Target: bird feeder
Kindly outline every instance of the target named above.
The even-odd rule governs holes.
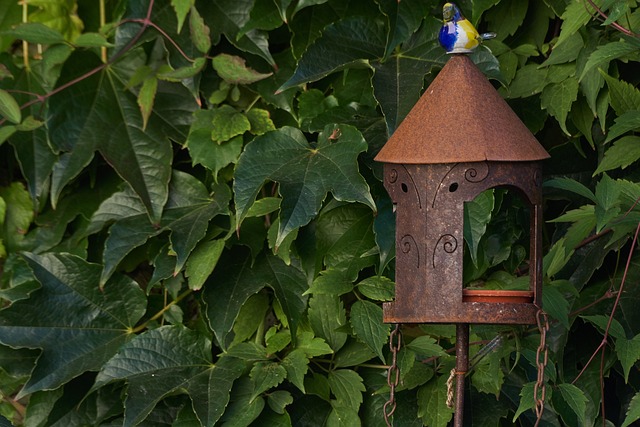
[[[396,212],[396,286],[395,301],[384,304],[384,321],[392,323],[460,323],[529,324],[536,323],[536,314],[542,303],[541,268],[542,181],[541,160],[548,158],[548,154],[472,61],[467,55],[453,55],[374,160],[384,163],[384,184],[394,204]],[[530,210],[530,278],[528,290],[508,291],[463,288],[463,229],[464,203],[472,200],[483,191],[498,187],[514,190],[522,196]]]
[[[456,379],[455,426],[463,426],[465,376],[468,371],[469,323],[499,324],[535,324],[542,305],[542,259],[541,255],[542,195],[541,161],[549,155],[467,55],[453,54],[445,66],[379,153],[374,160],[384,163],[384,184],[394,204],[396,213],[396,282],[395,301],[383,304],[384,321],[390,323],[456,323],[456,368],[451,372]],[[530,217],[529,285],[527,290],[506,291],[502,290],[467,289],[463,287],[464,221],[464,203],[471,201],[482,192],[492,188],[507,188],[519,194],[529,207]]]

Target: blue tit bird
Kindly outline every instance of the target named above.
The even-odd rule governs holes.
[[[489,33],[479,34],[473,24],[464,17],[457,6],[453,3],[447,2],[443,7],[443,25],[439,33],[439,42],[448,53],[471,53],[482,41],[495,37],[495,33]]]

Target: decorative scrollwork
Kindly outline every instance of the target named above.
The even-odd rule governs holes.
[[[458,244],[456,237],[451,234],[443,234],[438,240],[434,248],[433,254],[433,258],[432,262],[433,264],[433,268],[436,268],[436,260],[438,249],[441,248],[445,253],[450,254],[454,253],[457,250]]]
[[[397,181],[398,177],[398,173],[397,169],[394,168],[390,170],[388,176],[388,180],[390,183],[394,183]]]
[[[400,247],[401,251],[405,254],[409,254],[413,252],[416,264],[416,268],[419,269],[420,267],[420,254],[419,249],[415,240],[412,236],[407,234],[402,237],[400,241]]]
[[[464,176],[466,180],[473,183],[477,183],[482,181],[488,177],[489,171],[489,166],[487,162],[483,162],[478,164],[479,167],[474,166],[470,167],[465,170]]]

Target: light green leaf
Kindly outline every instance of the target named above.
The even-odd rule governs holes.
[[[627,427],[633,424],[636,420],[640,419],[640,392],[637,392],[633,397],[630,402],[629,406],[627,410],[625,419],[621,426],[622,427]]]
[[[59,43],[63,43],[65,40],[61,33],[39,22],[31,22],[27,23],[22,23],[9,30],[6,30],[1,33],[4,36],[10,36],[32,43],[49,45]]]
[[[620,361],[623,368],[625,383],[628,383],[628,378],[630,370],[640,358],[640,335],[636,335],[633,339],[628,339],[624,336],[616,337],[615,344],[616,353]]]
[[[293,403],[293,397],[289,391],[279,390],[269,393],[267,402],[270,408],[275,412],[279,414],[285,414],[285,407]]]
[[[569,317],[570,305],[565,295],[555,286],[545,286],[543,294],[543,305],[546,312],[553,318],[559,321],[567,330],[570,328]]]
[[[630,110],[619,116],[615,120],[615,124],[612,126],[610,128],[605,142],[609,142],[622,135],[630,131],[634,131],[640,128],[640,110]]]
[[[366,297],[378,301],[392,301],[395,295],[395,283],[390,279],[384,276],[372,276],[361,281],[356,285],[359,292],[363,294]]]
[[[265,133],[276,129],[276,128],[272,120],[271,120],[269,111],[267,110],[257,108],[253,108],[245,113],[251,125],[250,132],[255,135],[261,135]]]
[[[272,75],[272,73],[260,73],[247,66],[244,59],[238,56],[226,54],[220,54],[212,58],[212,63],[213,67],[221,78],[225,81],[231,84],[250,84],[264,79]]]
[[[353,291],[353,284],[346,275],[343,270],[329,269],[321,272],[314,280],[310,288],[304,293],[340,295]]]
[[[600,180],[596,186],[596,192],[595,190],[596,200],[595,212],[596,220],[596,232],[600,232],[605,227],[609,224],[609,222],[618,216],[621,210],[619,197],[621,190],[621,186],[617,184],[617,182],[610,178],[607,174],[603,174]]]
[[[280,363],[272,362],[257,362],[250,371],[250,376],[254,384],[254,389],[250,399],[252,401],[265,391],[270,389],[280,384],[285,379],[287,372],[285,368]]]
[[[592,19],[591,10],[580,0],[572,0],[568,5],[561,16],[562,22],[561,30],[556,46],[560,45],[568,39]]]
[[[591,190],[579,182],[568,178],[554,178],[544,182],[543,187],[550,187],[572,192],[582,196],[590,200],[595,203],[597,201],[596,197]]]
[[[287,379],[301,391],[305,393],[304,377],[308,369],[309,360],[306,356],[303,350],[296,349],[287,354],[280,364],[287,370]]]
[[[84,33],[79,35],[73,42],[74,45],[78,47],[90,48],[97,47],[113,47],[114,45],[107,40],[104,35],[98,33]]]
[[[243,143],[243,139],[239,136],[223,143],[217,143],[212,140],[212,121],[215,114],[215,110],[199,110],[195,115],[195,120],[191,128],[185,145],[188,149],[193,165],[201,164],[212,171],[216,177],[220,170],[230,164],[236,163],[242,150]]]
[[[600,173],[610,170],[618,168],[624,169],[628,166],[640,159],[640,137],[628,135],[621,138],[614,142],[613,146],[606,150],[604,157],[593,174],[594,176]]]
[[[387,341],[390,330],[390,325],[383,323],[383,315],[382,308],[371,302],[365,300],[355,301],[351,308],[350,317],[350,322],[357,338],[364,342],[369,348],[377,354],[380,359],[384,362],[384,356],[382,352],[382,348]]]
[[[229,140],[236,136],[241,135],[250,130],[251,126],[249,121],[245,115],[229,105],[225,104],[215,110],[212,119],[212,125],[211,138],[219,144]]]
[[[298,337],[298,341],[296,347],[296,349],[302,350],[306,356],[310,358],[333,353],[333,350],[329,346],[324,339],[318,337],[314,337],[312,332],[302,332]]]
[[[16,126],[10,125],[5,125],[1,127],[0,128],[0,145],[1,145],[9,139],[17,130]]]
[[[171,0],[171,6],[174,8],[178,22],[177,29],[177,33],[180,33],[188,12],[195,4],[195,0]]]
[[[569,250],[565,247],[565,238],[563,237],[554,243],[554,244],[543,259],[543,274],[548,277],[552,277],[564,267],[569,260],[573,251]]]
[[[586,406],[588,399],[584,392],[573,384],[564,383],[557,386],[563,399],[576,414],[581,425],[585,425],[586,421]]]
[[[357,155],[366,149],[366,143],[357,129],[346,125],[328,125],[319,136],[317,147],[313,149],[299,129],[287,127],[259,136],[246,146],[237,166],[234,183],[234,190],[238,225],[242,222],[266,180],[276,181],[280,184],[279,191],[282,197],[280,213],[280,225],[276,247],[280,244],[289,233],[306,224],[316,216],[323,200],[330,190],[337,200],[362,202],[375,211],[375,204],[371,197],[367,183],[358,172]]]
[[[363,400],[362,392],[366,390],[361,377],[353,370],[341,369],[339,370],[331,371],[328,376],[329,385],[332,393],[336,398],[337,406],[345,406],[351,408],[356,411],[358,411]]]
[[[600,46],[590,55],[588,60],[584,67],[580,76],[580,80],[590,71],[595,68],[601,68],[606,71],[611,60],[623,57],[626,55],[637,52],[638,48],[634,45],[623,40],[609,43]]]
[[[151,76],[144,81],[142,85],[138,94],[137,101],[139,107],[142,115],[143,121],[143,129],[145,129],[152,111],[153,107],[154,100],[157,92],[158,81],[156,77]]]
[[[563,43],[554,47],[551,53],[545,62],[540,66],[548,66],[556,64],[562,64],[576,60],[581,50],[584,46],[584,42],[581,35],[578,32],[572,35]]]
[[[501,360],[502,356],[500,352],[493,352],[483,357],[476,365],[472,377],[472,382],[478,391],[499,397],[504,380],[504,373],[501,364]]]
[[[447,375],[441,375],[435,381],[430,381],[419,389],[417,394],[418,408],[418,415],[422,420],[424,424],[434,427],[443,427],[447,426],[453,415],[453,409],[449,408],[446,403],[447,397]]]
[[[137,283],[124,276],[116,276],[101,290],[98,286],[100,266],[89,263],[75,256],[49,253],[41,256],[27,253],[24,257],[42,287],[31,293],[30,298],[14,302],[10,307],[0,311],[0,343],[16,348],[41,348],[42,353],[29,379],[19,394],[23,396],[39,390],[52,390],[85,372],[98,370],[131,336],[131,330],[146,311],[146,303],[144,295]]]
[[[490,189],[483,192],[476,196],[472,201],[464,203],[464,216],[463,227],[464,239],[468,246],[470,255],[473,262],[476,267],[478,266],[478,249],[480,245],[480,241],[486,230],[487,226],[491,219],[495,203],[494,194],[494,190]]]
[[[195,46],[201,53],[206,54],[208,53],[211,47],[210,29],[205,23],[203,19],[198,12],[196,8],[191,6],[189,20],[189,27],[192,40]]]
[[[6,90],[0,89],[0,115],[3,116],[12,123],[19,124],[22,118],[21,111],[20,107],[14,97],[9,93]]]
[[[20,250],[26,234],[34,218],[33,203],[27,191],[22,183],[18,182],[14,182],[9,187],[0,187],[0,198],[3,199],[6,209],[0,229],[0,237],[3,241],[3,245],[11,252]]]
[[[170,394],[179,391],[186,390],[192,400],[194,409],[201,422],[206,425],[212,425],[220,418],[227,404],[232,384],[240,375],[244,369],[244,364],[234,358],[222,356],[214,365],[211,361],[211,343],[202,335],[181,326],[167,326],[142,333],[127,344],[102,367],[95,381],[94,390],[116,380],[127,380],[127,395],[125,403],[125,426],[133,426],[143,421],[161,399]]]
[[[225,244],[224,239],[217,239],[201,243],[196,247],[186,261],[186,270],[185,275],[188,279],[189,288],[193,290],[200,290],[209,276],[213,271],[221,254]]]
[[[414,339],[405,346],[414,352],[424,358],[435,356],[441,356],[445,355],[443,348],[439,345],[433,337],[427,335],[423,335]]]
[[[521,388],[520,395],[520,400],[518,408],[515,413],[513,420],[514,424],[519,416],[526,411],[535,408],[534,391],[534,387],[535,383],[531,382],[526,384]]]
[[[362,17],[354,17],[331,24],[325,28],[321,36],[310,45],[300,60],[293,76],[279,88],[279,92],[300,84],[318,80],[348,65],[360,63],[383,57],[385,49],[385,33],[381,23]]]
[[[570,77],[560,82],[549,84],[543,89],[541,97],[541,107],[547,110],[549,114],[555,117],[564,132],[568,135],[570,134],[566,127],[566,119],[573,103],[577,98],[579,86],[578,81],[575,77]]]

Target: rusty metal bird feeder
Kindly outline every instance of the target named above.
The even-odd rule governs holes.
[[[374,160],[384,163],[384,184],[396,208],[396,286],[395,301],[384,304],[384,321],[391,323],[458,323],[457,368],[461,373],[467,371],[468,347],[468,323],[500,324],[534,324],[542,302],[541,270],[542,180],[541,161],[550,156],[468,56],[455,54],[450,59]],[[530,218],[529,290],[507,291],[468,289],[463,287],[463,233],[464,203],[472,200],[483,191],[498,187],[516,191],[529,206]],[[461,409],[456,400],[456,417]],[[464,387],[464,376],[460,375],[461,382]]]

